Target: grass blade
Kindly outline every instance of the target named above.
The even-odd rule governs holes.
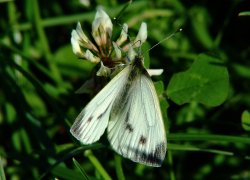
[[[89,179],[85,171],[82,169],[80,164],[73,158],[74,159],[72,159],[75,165],[78,169],[82,175],[84,180],[89,180]]]

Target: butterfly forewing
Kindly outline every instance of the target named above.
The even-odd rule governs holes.
[[[99,92],[81,112],[76,119],[70,130],[70,131],[74,137],[84,144],[90,144],[97,141],[104,132],[108,124],[111,109],[116,98],[127,80],[127,75],[128,67],[126,67],[118,74]]]
[[[114,150],[123,156],[137,162],[152,166],[161,166],[162,162],[164,159],[166,151],[166,137],[158,98],[153,83],[147,72],[141,63],[142,59],[138,56],[134,63],[129,66],[130,70],[128,76],[128,80],[124,86],[118,97],[115,101],[111,110],[110,120],[108,126],[108,137]]]

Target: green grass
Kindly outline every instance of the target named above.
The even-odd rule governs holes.
[[[55,178],[64,179],[153,179],[157,178],[166,179],[212,179],[216,176],[220,179],[250,179],[250,148],[249,113],[250,107],[249,28],[249,10],[246,2],[233,0],[226,2],[165,0],[153,1],[135,1],[129,4],[118,1],[96,1],[88,7],[84,7],[77,1],[51,1],[26,0],[22,1],[0,1],[1,10],[0,25],[0,179],[51,179]],[[71,32],[79,20],[85,32],[91,35],[91,25],[98,5],[102,5],[111,17],[119,16],[118,23],[114,23],[114,34],[118,35],[121,30],[120,24],[127,22],[129,26],[129,37],[135,37],[142,20],[148,24],[148,37],[146,46],[142,48],[145,54],[145,65],[154,68],[163,68],[164,72],[161,76],[153,78],[159,97],[167,133],[168,151],[162,167],[158,168],[147,167],[130,161],[116,154],[109,145],[106,134],[95,144],[84,146],[71,136],[69,129],[74,120],[83,107],[89,102],[98,89],[87,91],[83,94],[76,94],[75,91],[88,80],[95,76],[97,68],[92,64],[76,57],[73,53],[70,42]],[[180,28],[184,30],[152,49],[148,56],[146,51],[155,44]]]

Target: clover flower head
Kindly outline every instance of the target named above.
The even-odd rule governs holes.
[[[94,20],[92,24],[92,30],[91,34],[93,38],[94,42],[93,42],[87,37],[83,31],[80,23],[78,21],[76,28],[72,31],[71,36],[71,41],[73,53],[80,58],[85,59],[91,62],[96,64],[101,62],[101,66],[97,74],[99,76],[109,76],[113,68],[122,64],[128,63],[128,59],[133,59],[137,53],[134,49],[139,47],[146,41],[147,37],[147,24],[143,22],[137,35],[134,41],[128,42],[128,24],[123,24],[120,36],[118,38],[116,41],[112,41],[113,24],[110,18],[106,12],[100,7],[97,10]]]

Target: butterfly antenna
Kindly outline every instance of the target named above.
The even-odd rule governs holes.
[[[158,44],[153,45],[148,51],[152,50],[154,48],[166,40],[170,39],[171,38],[177,34],[178,33],[182,31],[184,29],[181,28],[177,30],[176,31],[165,38],[157,43]]]
[[[140,39],[134,42],[132,43],[134,44],[131,44],[132,47],[136,45],[138,43],[139,43],[138,54],[142,54],[141,55],[143,54],[141,47],[142,45],[142,41]]]

